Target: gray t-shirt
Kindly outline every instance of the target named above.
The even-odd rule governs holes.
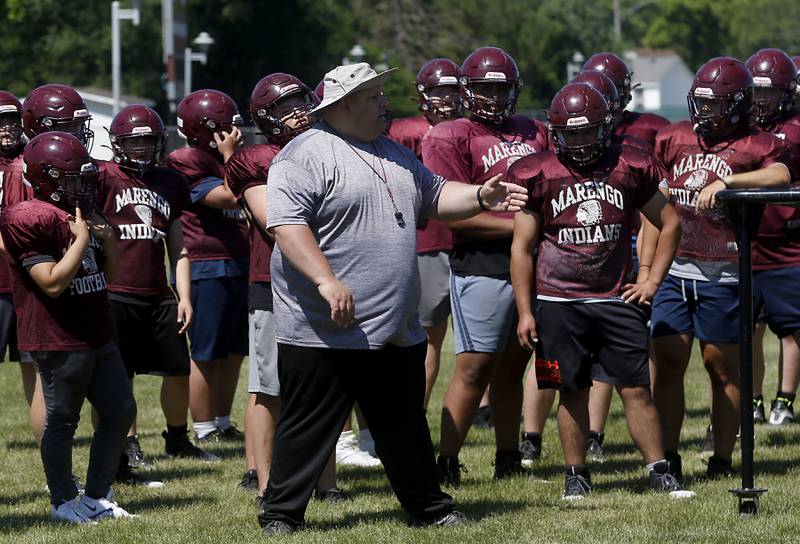
[[[352,292],[355,306],[355,324],[341,329],[330,317],[330,307],[319,293],[317,287],[293,266],[276,245],[271,260],[271,269],[277,341],[285,344],[342,349],[378,349],[389,343],[401,346],[415,345],[426,339],[417,315],[420,287],[416,250],[416,225],[435,210],[444,180],[424,167],[410,150],[384,137],[366,143],[341,136],[324,122],[320,122],[285,146],[275,158],[269,170],[267,189],[268,209],[268,228],[292,224],[305,224],[309,226],[334,273]],[[397,210],[402,214],[403,227],[396,216]]]

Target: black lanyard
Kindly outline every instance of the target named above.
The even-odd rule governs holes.
[[[366,164],[381,181],[386,189],[394,210],[394,215],[398,224],[401,228],[405,228],[406,226],[403,216],[396,204],[391,188],[390,188],[383,163],[379,156],[378,159],[383,175],[379,174],[378,172],[347,140],[343,139],[346,143],[359,159]],[[373,158],[377,156],[377,151],[373,142],[371,144],[373,148]]]

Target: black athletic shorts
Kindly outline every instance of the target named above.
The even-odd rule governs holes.
[[[146,374],[162,376],[188,376],[190,371],[189,355],[186,334],[178,335],[179,327],[177,323],[177,304],[174,298],[170,296],[149,297],[111,294],[109,298],[110,312],[112,320],[114,339],[120,351],[129,379],[136,374]]]
[[[538,338],[535,366],[537,381],[540,388],[557,389],[561,391],[577,391],[591,386],[594,366],[599,365],[602,371],[593,373],[605,377],[601,381],[615,385],[628,386],[649,385],[648,350],[649,333],[644,310],[637,305],[620,302],[599,302],[595,303],[539,301],[535,304]]]

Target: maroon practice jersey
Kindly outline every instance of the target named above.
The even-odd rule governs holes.
[[[32,197],[32,188],[24,181],[22,172],[23,162],[21,148],[20,153],[14,156],[0,156],[0,211],[5,208],[22,201],[27,200]],[[12,289],[10,273],[7,261],[4,256],[0,256],[0,293],[10,293]]]
[[[110,341],[106,280],[103,272],[105,259],[101,242],[92,236],[77,272],[69,287],[57,298],[50,297],[39,288],[28,272],[28,268],[39,263],[60,261],[74,240],[68,225],[66,212],[49,203],[33,199],[5,208],[0,219],[0,231],[13,264],[11,268],[13,296],[17,317],[17,329],[19,349],[25,351],[50,351],[83,350],[104,345]]]
[[[767,205],[764,210],[758,233],[753,248],[753,268],[757,270],[780,268],[800,265],[800,208],[789,206]],[[792,160],[793,178],[797,179],[800,174],[800,113],[795,112],[774,125],[769,131],[776,136],[786,142],[790,149]]]
[[[655,146],[656,135],[661,129],[669,125],[669,121],[661,116],[649,113],[639,113],[626,110],[623,111],[621,120],[614,130],[614,134],[634,136],[648,142],[651,146]]]
[[[181,216],[184,240],[191,261],[224,260],[236,259],[248,256],[247,226],[245,219],[239,209],[223,210],[207,206],[198,201],[190,204]],[[187,178],[190,192],[206,183],[222,182],[224,174],[224,167],[221,159],[199,148],[185,147],[174,151],[167,157],[166,166],[175,169]]]
[[[507,173],[509,167],[521,157],[546,150],[548,145],[547,131],[541,122],[518,115],[509,118],[497,127],[466,118],[440,123],[427,134],[422,145],[424,163],[431,170],[447,179],[479,185],[495,175]],[[454,231],[450,267],[458,275],[507,275],[509,271],[511,237],[504,239],[483,239]],[[513,218],[513,212],[485,212],[509,219]]]
[[[392,121],[388,135],[390,139],[405,146],[413,151],[418,158],[422,161],[422,140],[430,131],[433,127],[424,115],[414,117],[397,119]],[[437,251],[449,251],[452,247],[452,234],[445,221],[435,220],[429,220],[417,230],[417,253],[423,253]]]
[[[98,190],[98,206],[107,222],[115,229],[119,242],[119,270],[115,279],[108,287],[109,292],[116,292],[143,295],[171,295],[167,281],[165,266],[165,240],[173,221],[179,220],[183,210],[188,204],[188,185],[186,179],[173,169],[157,168],[147,171],[140,177],[121,168],[115,162],[103,162],[101,166]]]
[[[658,169],[662,187],[666,187],[681,221],[683,232],[677,253],[679,257],[704,261],[737,261],[737,255],[734,232],[728,223],[721,207],[706,211],[697,210],[695,206],[701,191],[705,186],[728,175],[756,170],[778,163],[789,165],[791,161],[788,146],[780,139],[759,129],[753,129],[737,139],[719,145],[711,149],[703,150],[689,121],[681,121],[668,127],[658,133],[655,149],[655,164]]]
[[[230,188],[242,206],[246,206],[244,194],[246,190],[259,185],[265,187],[269,168],[272,160],[281,148],[276,145],[267,143],[250,146],[239,150],[229,159],[225,166],[225,175]],[[275,241],[267,235],[251,221],[249,227],[250,254],[249,275],[249,283],[271,281],[270,270],[270,260]]]
[[[632,250],[630,240],[638,223],[639,209],[651,199],[658,189],[658,178],[650,155],[628,146],[610,146],[598,162],[585,170],[578,171],[563,164],[552,151],[526,157],[514,163],[509,170],[509,181],[528,187],[529,200],[526,207],[541,217],[541,228],[536,265],[536,294],[545,296],[574,299],[619,297],[632,267]]]

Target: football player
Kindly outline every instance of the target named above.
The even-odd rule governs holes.
[[[632,97],[632,74],[623,60],[615,54],[607,52],[593,54],[583,65],[583,70],[592,70],[601,72],[611,79],[617,87],[619,98],[619,107],[612,114],[614,118],[613,124],[615,135],[631,135],[646,141],[654,145],[656,133],[662,128],[668,125],[669,121],[662,117],[651,113],[637,113],[626,109]]]
[[[167,455],[213,461],[216,457],[203,451],[189,441],[187,429],[190,364],[185,332],[192,322],[189,261],[184,247],[180,217],[188,202],[188,189],[186,179],[175,171],[160,166],[165,157],[166,131],[162,120],[155,111],[145,105],[132,105],[122,109],[112,121],[108,132],[114,159],[103,163],[100,170],[97,205],[119,237],[120,271],[108,286],[110,310],[115,336],[132,388],[135,375],[149,374],[163,377],[160,396],[167,429],[163,433]],[[146,481],[130,469],[148,466],[140,446],[135,422],[129,432],[120,465],[118,480],[140,483]],[[178,301],[168,285],[165,267],[165,247],[174,276]]]
[[[528,186],[529,198],[526,209],[515,216],[511,263],[511,274],[519,317],[517,332],[519,343],[535,353],[535,371],[539,387],[556,389],[560,392],[557,419],[566,466],[564,500],[582,499],[591,489],[591,478],[585,462],[589,422],[589,393],[595,366],[602,367],[608,382],[614,385],[622,398],[630,433],[644,460],[652,489],[680,498],[691,496],[670,473],[661,442],[656,411],[651,398],[648,362],[648,333],[643,305],[649,303],[667,271],[678,244],[681,228],[675,212],[660,192],[651,156],[629,146],[609,145],[613,120],[606,99],[597,91],[584,83],[569,83],[554,96],[547,115],[554,151],[525,157],[509,168],[509,181]],[[631,233],[638,227],[639,209],[659,230],[656,253],[648,279],[640,283],[627,283],[632,269]],[[534,283],[536,300],[533,309]]]
[[[229,420],[242,360],[247,353],[247,282],[249,246],[247,239],[247,224],[236,199],[224,186],[224,161],[232,155],[241,140],[241,134],[237,127],[242,121],[235,103],[227,94],[214,90],[198,90],[185,97],[177,108],[178,129],[187,141],[187,146],[173,151],[164,163],[188,178],[190,202],[181,216],[184,241],[189,256],[191,275],[191,304],[194,311],[194,319],[188,330],[191,350],[190,403],[194,429],[198,439],[204,441],[223,439],[242,440],[243,436]]]
[[[518,437],[522,395],[522,376],[529,357],[515,342],[507,343],[516,315],[509,273],[510,249],[513,226],[513,213],[484,212],[472,218],[448,223],[454,235],[451,257],[451,298],[456,354],[456,370],[443,401],[439,465],[441,482],[446,485],[459,485],[461,467],[458,456],[484,393],[491,380],[490,394],[497,446],[494,477],[499,479],[522,473]],[[547,135],[543,124],[514,113],[522,82],[516,63],[508,53],[497,47],[481,47],[470,54],[463,63],[459,80],[466,117],[440,123],[433,128],[423,140],[422,155],[426,166],[443,177],[480,184],[496,174],[505,174],[509,166],[521,157],[547,149]]]
[[[274,157],[284,145],[309,128],[313,122],[308,112],[320,102],[305,84],[293,75],[282,73],[273,73],[261,79],[252,90],[249,108],[251,117],[267,143],[254,145],[238,150],[225,164],[225,183],[249,218],[250,263],[248,304],[249,316],[249,369],[248,390],[250,395],[245,424],[246,433],[245,444],[248,470],[240,484],[241,487],[251,487],[250,483],[254,478],[260,498],[266,488],[271,463],[272,441],[280,412],[280,387],[277,370],[277,347],[273,314],[271,280],[269,266],[274,240],[266,231],[266,184],[269,167]],[[316,497],[322,500],[340,500],[342,495],[336,484],[334,464],[330,463],[315,491]]]
[[[49,131],[61,131],[69,133],[77,137],[91,153],[95,133],[90,129],[91,115],[83,100],[77,91],[70,86],[59,84],[46,84],[31,91],[22,104],[22,121],[25,135],[30,139],[39,134]]]
[[[792,290],[800,275],[800,240],[797,229],[800,225],[800,214],[795,207],[768,205],[765,209],[753,249],[753,288],[757,313],[762,311],[763,317],[756,326],[754,340],[754,421],[763,423],[766,419],[763,402],[764,359],[763,354],[763,335],[767,324],[781,340],[781,359],[778,391],[771,405],[769,424],[782,425],[794,422],[793,404],[800,379],[800,347],[797,340],[800,335],[800,303]],[[762,129],[775,135],[789,144],[793,153],[795,173],[800,173],[800,118],[795,108],[797,84],[797,70],[787,53],[778,49],[760,49],[745,62],[755,83],[753,100],[758,124]]]
[[[786,186],[791,179],[789,149],[784,141],[753,126],[753,79],[744,63],[732,57],[717,57],[708,61],[697,71],[688,95],[690,120],[673,124],[658,132],[655,149],[655,161],[660,173],[662,191],[674,205],[683,226],[683,233],[676,256],[668,274],[653,301],[651,327],[654,356],[653,396],[660,416],[666,454],[674,475],[681,478],[681,461],[678,449],[684,410],[684,376],[690,357],[694,337],[699,340],[704,364],[711,382],[714,453],[709,459],[706,474],[710,478],[734,475],[731,458],[739,426],[739,335],[737,250],[734,232],[716,202],[716,193],[723,189]],[[650,225],[644,224],[640,278],[655,264],[651,261],[654,233]]]
[[[53,130],[33,138],[24,150],[25,179],[33,186],[35,198],[3,209],[0,231],[12,263],[12,287],[18,322],[19,347],[30,352],[37,364],[42,381],[47,411],[47,421],[41,441],[41,453],[51,498],[51,518],[78,525],[106,518],[132,517],[115,502],[110,486],[114,480],[125,436],[136,414],[136,407],[119,353],[111,338],[108,316],[106,280],[113,280],[119,267],[115,233],[93,209],[98,173],[97,165],[77,137]],[[84,398],[89,400],[98,414],[98,420],[92,440],[85,491],[80,497],[72,475],[72,445]]]
[[[419,312],[420,321],[427,333],[426,376],[425,404],[426,408],[439,371],[442,344],[447,330],[447,321],[450,314],[449,263],[449,253],[452,246],[452,235],[445,221],[431,220],[422,228],[417,230],[417,242],[418,260],[422,289]],[[441,122],[462,117],[462,106],[459,86],[460,68],[455,62],[444,58],[435,58],[425,63],[418,72],[415,82],[421,116],[392,120],[389,131],[389,138],[408,147],[422,160],[421,148],[423,139],[433,127]]]
[[[30,354],[18,350],[16,332],[16,319],[11,291],[11,280],[7,262],[0,262],[0,350],[4,355],[7,347],[10,361],[20,361],[23,389],[29,409],[29,417],[35,441],[39,446],[45,421],[45,410],[40,379]],[[22,106],[19,100],[12,94],[6,91],[0,91],[0,207],[6,207],[33,197],[30,188],[24,183],[22,173],[22,154],[26,140],[23,131],[21,118]]]

